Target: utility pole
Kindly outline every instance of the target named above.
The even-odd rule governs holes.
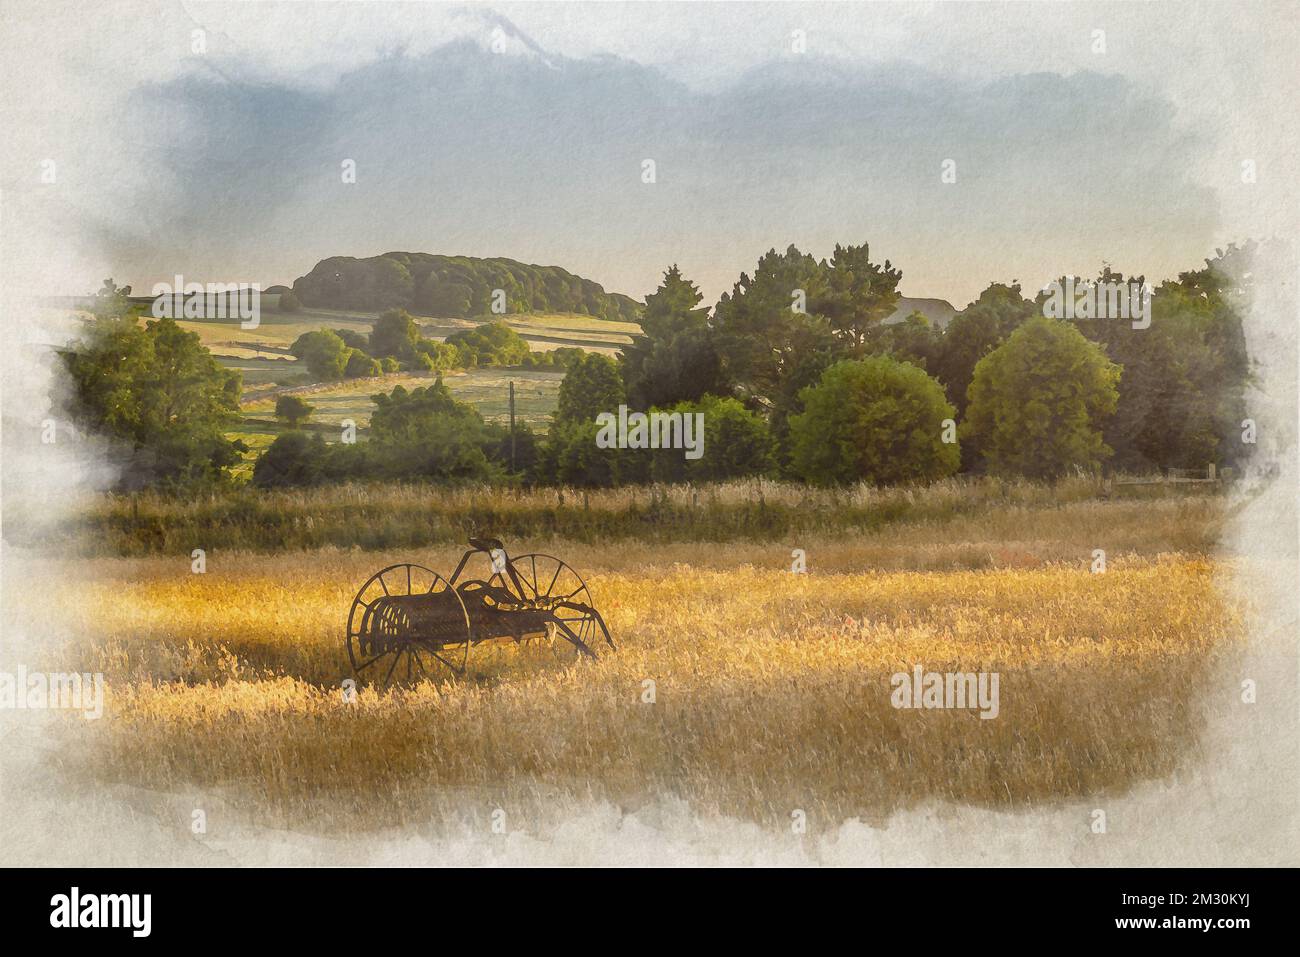
[[[509,383],[509,419],[510,441],[510,466],[512,472],[516,470],[515,424],[515,389],[513,379]]]

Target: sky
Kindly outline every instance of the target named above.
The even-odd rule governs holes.
[[[180,274],[188,281],[288,283],[328,255],[368,256],[394,250],[505,257],[566,268],[640,300],[675,262],[712,303],[767,250],[792,244],[823,258],[839,243],[862,243],[903,270],[902,293],[968,303],[990,282],[1018,280],[1030,290],[1063,273],[1094,274],[1104,264],[1156,280],[1196,266],[1225,242],[1286,231],[1296,171],[1295,8],[1279,4],[744,4],[130,3],[114,8],[6,2],[1,36],[5,141],[0,147],[0,277],[21,290],[87,292],[108,274],[141,290]],[[344,182],[343,163],[355,162],[356,182]],[[643,182],[646,160],[654,161],[655,182]]]

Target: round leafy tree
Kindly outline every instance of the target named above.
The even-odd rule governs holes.
[[[307,403],[297,395],[282,395],[276,400],[275,416],[288,422],[290,428],[296,428],[301,421],[307,418],[315,411],[315,407]]]
[[[403,309],[390,309],[380,315],[373,326],[368,342],[370,354],[376,358],[393,357],[401,361],[410,361],[414,359],[417,344],[420,338],[419,328],[412,316]]]
[[[792,470],[808,482],[821,485],[844,484],[860,481],[881,484],[941,478],[957,471],[960,459],[957,443],[943,441],[955,431],[944,423],[955,414],[938,382],[916,366],[879,355],[858,361],[840,361],[824,371],[818,383],[799,393],[805,411],[791,418]]]
[[[312,330],[299,336],[290,347],[290,353],[306,364],[313,379],[317,381],[337,380],[343,378],[350,352],[342,339],[332,330]]]
[[[561,383],[555,420],[559,423],[571,423],[592,421],[601,413],[617,413],[619,405],[626,402],[624,386],[617,364],[608,357],[595,352],[582,357],[571,366]]]
[[[767,421],[760,415],[747,409],[735,398],[706,395],[697,402],[680,402],[667,411],[686,416],[698,414],[703,416],[702,454],[696,459],[687,459],[681,449],[665,449],[655,452],[651,473],[654,480],[668,482],[697,481],[708,482],[767,475],[775,468],[774,445]]]
[[[1071,324],[1040,316],[1023,324],[1001,345],[978,362],[968,392],[968,408],[961,435],[976,444],[990,472],[1051,480],[1073,469],[1095,470],[1112,453],[1102,438],[1101,424],[1116,410],[1121,369]]]

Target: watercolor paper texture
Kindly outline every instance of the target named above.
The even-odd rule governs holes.
[[[125,3],[108,8],[45,0],[0,8],[0,402],[0,853],[9,864],[369,864],[1270,865],[1299,863],[1297,608],[1297,22],[1290,4]]]

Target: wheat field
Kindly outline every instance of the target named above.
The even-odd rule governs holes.
[[[52,659],[60,668],[103,673],[109,689],[102,721],[68,721],[68,767],[107,784],[216,792],[268,820],[328,829],[406,825],[507,807],[532,815],[563,801],[603,799],[626,807],[668,793],[700,810],[760,821],[786,820],[796,807],[819,821],[880,820],[897,809],[936,799],[1009,809],[1120,790],[1174,773],[1196,750],[1202,700],[1234,691],[1215,687],[1215,664],[1238,646],[1245,612],[1218,587],[1227,565],[1212,558],[1209,532],[1221,506],[1209,500],[1190,503],[1084,503],[859,534],[785,543],[544,545],[583,572],[620,648],[593,662],[559,662],[544,648],[475,648],[465,677],[423,681],[384,691],[367,682],[347,701],[344,620],[353,595],[373,570],[406,559],[449,574],[463,549],[447,546],[388,552],[324,549],[275,555],[213,551],[204,574],[191,573],[189,555],[77,560],[74,572],[53,561],[9,602],[18,615],[56,617],[69,637]],[[998,672],[1001,712],[990,721],[971,710],[898,710],[891,703],[891,676],[920,664],[928,671]],[[1109,545],[1106,572],[1092,573],[1092,548]],[[808,572],[791,573],[791,550],[805,551]]]

